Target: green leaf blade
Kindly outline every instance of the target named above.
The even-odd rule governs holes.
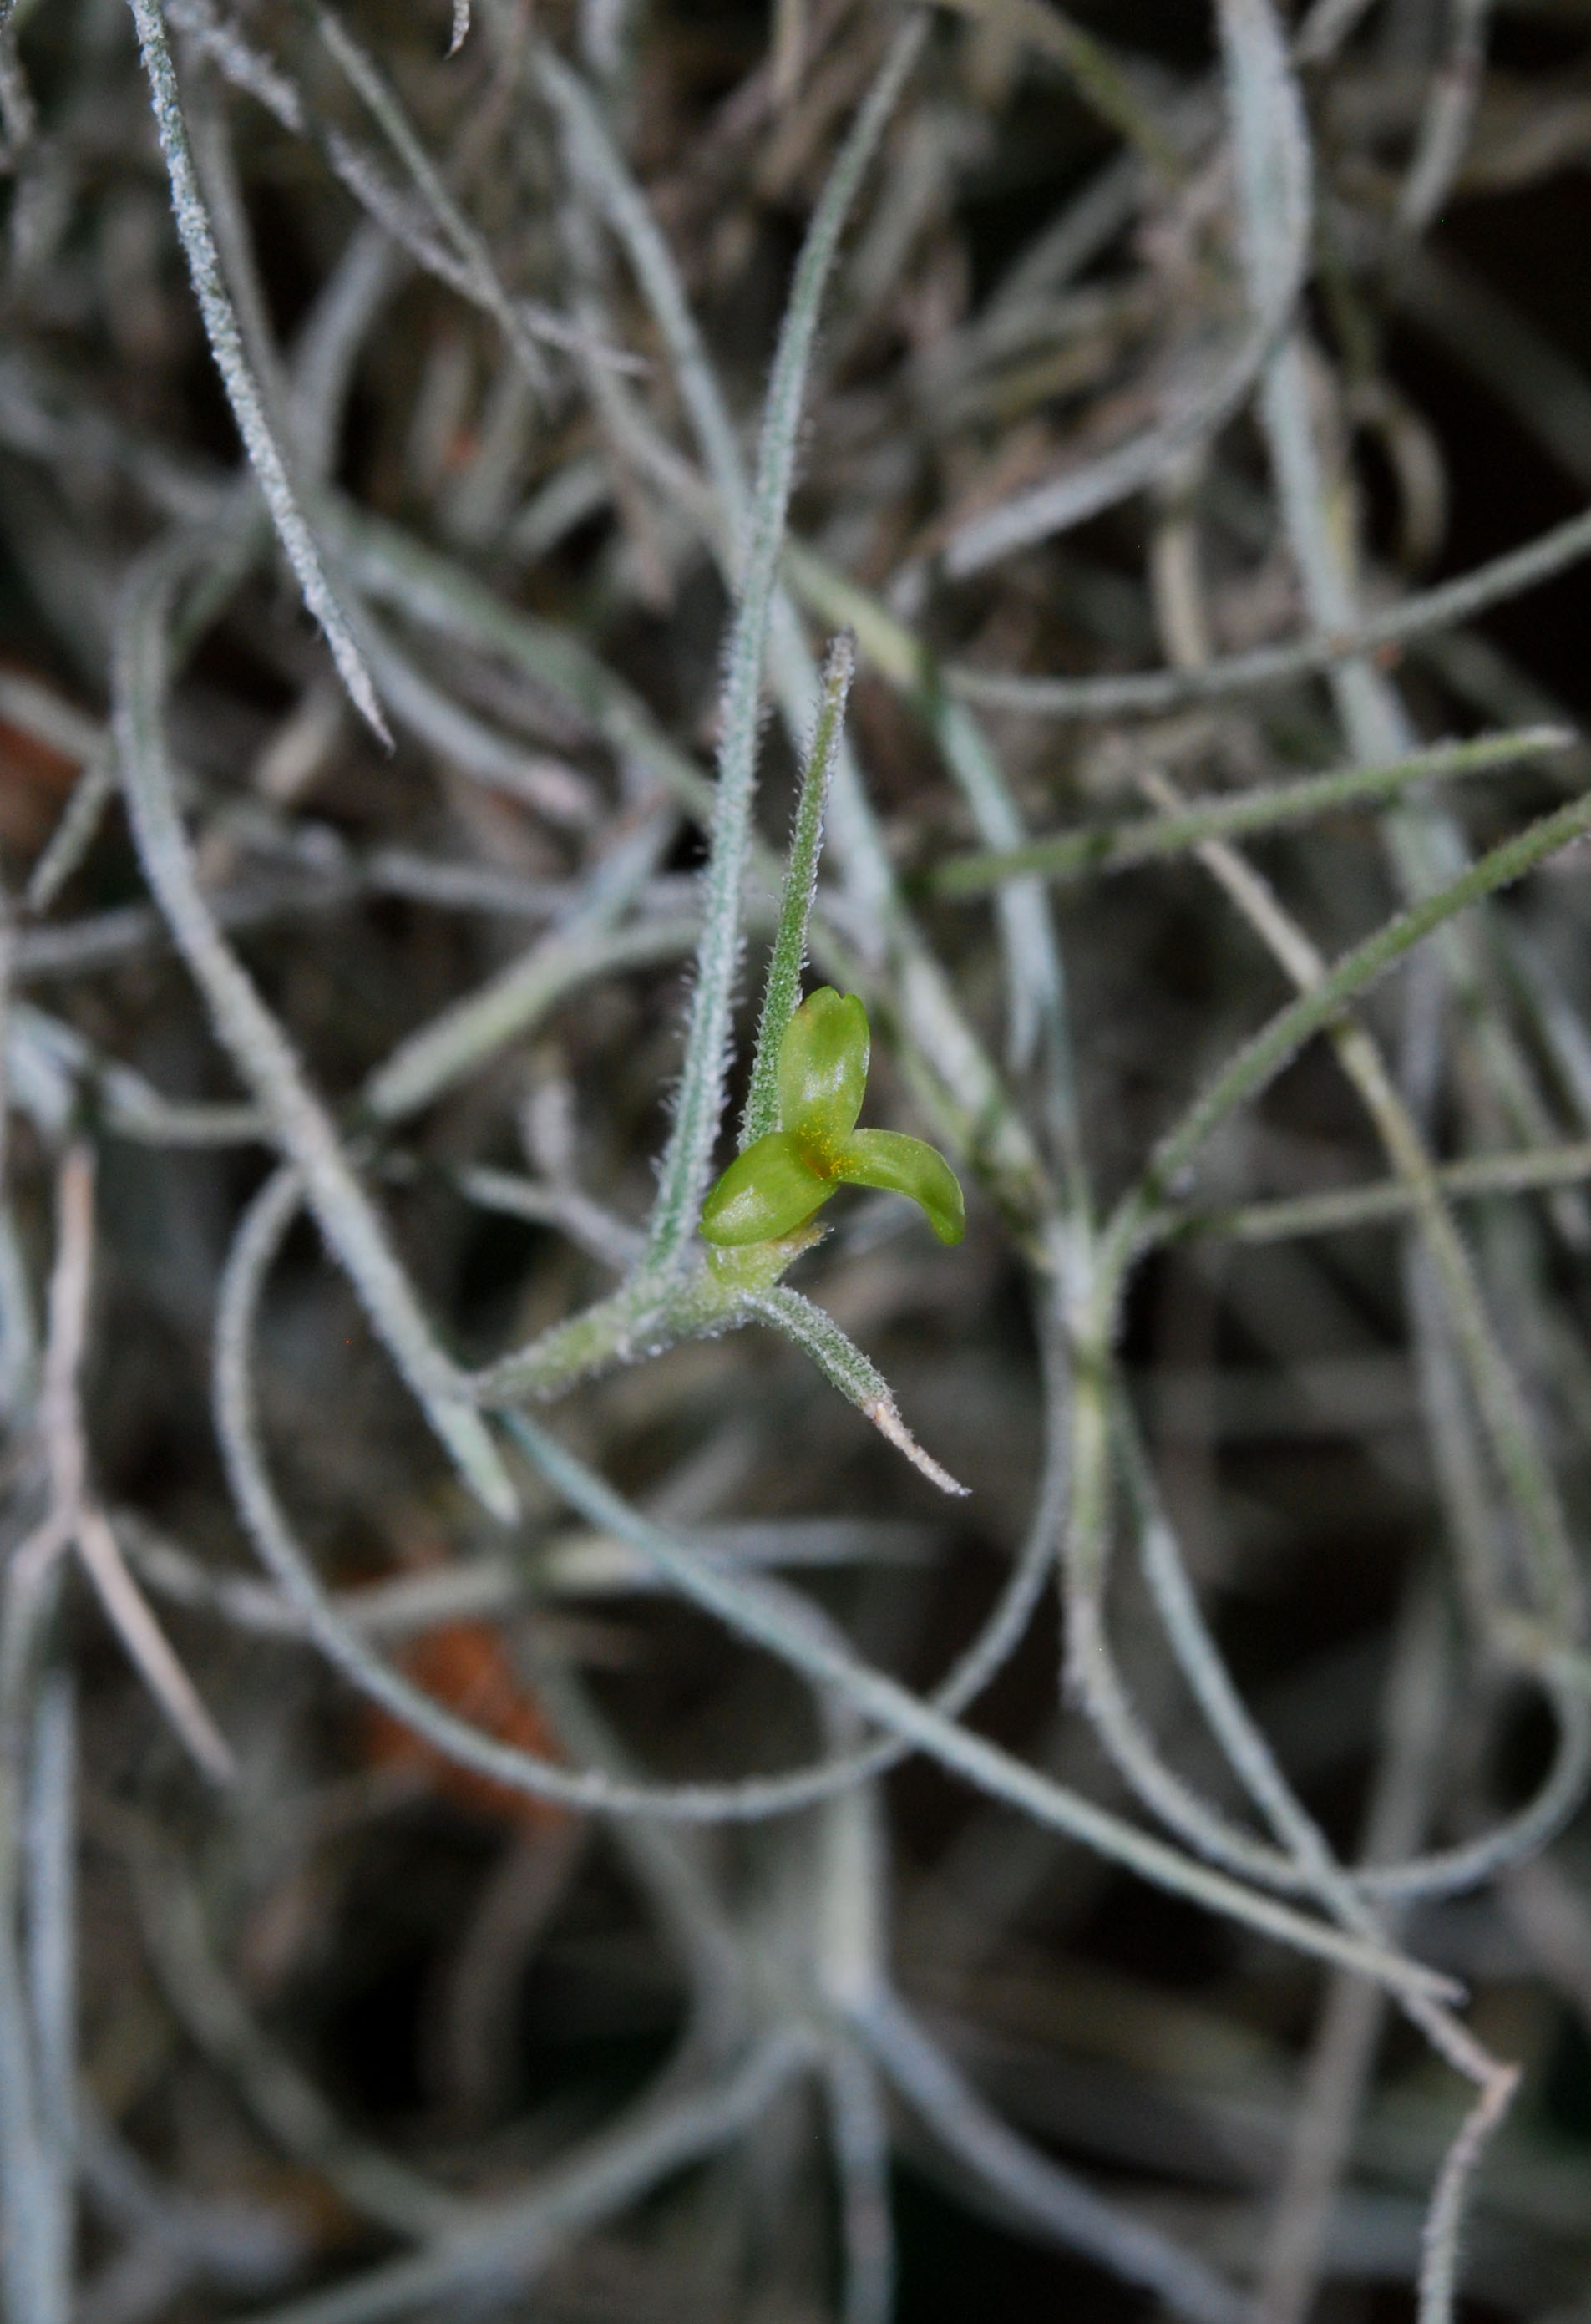
[[[961,1184],[942,1156],[928,1143],[903,1133],[872,1130],[852,1133],[835,1161],[835,1176],[846,1183],[901,1194],[920,1206],[939,1240],[947,1244],[960,1243],[965,1232],[965,1207]]]
[[[864,1002],[855,994],[842,996],[826,985],[814,991],[792,1018],[779,1053],[778,1090],[781,1128],[824,1157],[838,1151],[854,1130],[865,1092],[870,1057],[870,1038]]]
[[[777,1130],[758,1140],[730,1165],[710,1193],[704,1206],[701,1232],[710,1241],[723,1246],[749,1245],[783,1237],[810,1217],[834,1191],[833,1182],[816,1172],[794,1137]]]

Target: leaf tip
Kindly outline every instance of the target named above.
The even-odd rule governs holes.
[[[971,1489],[960,1482],[923,1448],[904,1423],[892,1398],[887,1395],[867,1398],[860,1406],[865,1417],[931,1482],[951,1498],[970,1498]]]
[[[384,716],[370,670],[339,618],[336,624],[322,621],[339,678],[352,702],[389,753],[395,750],[393,736]]]

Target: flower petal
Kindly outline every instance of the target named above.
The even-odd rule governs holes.
[[[846,1182],[903,1194],[921,1206],[939,1240],[948,1244],[959,1243],[966,1231],[963,1195],[955,1175],[936,1149],[924,1141],[901,1133],[871,1130],[852,1133],[833,1163],[836,1176]]]
[[[858,995],[841,996],[833,988],[823,987],[814,991],[793,1016],[780,1048],[777,1075],[781,1126],[823,1153],[832,1153],[851,1133],[860,1113],[869,1070],[870,1042],[865,1006]]]
[[[751,1245],[786,1234],[808,1218],[834,1190],[833,1183],[813,1170],[794,1138],[780,1130],[762,1137],[732,1162],[709,1194],[704,1207],[701,1230],[705,1239],[722,1246]]]

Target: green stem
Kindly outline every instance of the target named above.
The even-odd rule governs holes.
[[[1454,881],[1387,922],[1338,962],[1319,984],[1278,1012],[1234,1057],[1158,1145],[1145,1175],[1117,1207],[1103,1241],[1098,1289],[1111,1302],[1132,1254],[1155,1231],[1153,1223],[1165,1195],[1223,1120],[1272,1081],[1305,1043],[1424,937],[1479,899],[1513,882],[1553,853],[1591,833],[1591,792],[1532,824],[1482,857]]]
[[[722,1112],[729,1045],[731,997],[739,957],[740,901],[750,841],[763,659],[795,463],[799,419],[821,302],[845,219],[895,102],[921,47],[924,21],[913,17],[897,36],[830,174],[799,258],[770,378],[743,571],[728,650],[717,788],[695,985],[673,1130],[662,1163],[647,1264],[655,1270],[675,1266],[697,1224]]]
[[[1386,764],[1341,769],[1291,783],[1271,785],[1191,806],[1182,812],[1075,830],[1007,850],[971,852],[936,865],[924,876],[924,884],[933,894],[963,898],[979,896],[1020,872],[1037,873],[1055,881],[1071,881],[1179,854],[1209,841],[1274,829],[1358,804],[1391,797],[1421,781],[1480,774],[1573,745],[1577,738],[1569,729],[1544,725],[1423,750]]]
[[[1318,1195],[1265,1201],[1218,1209],[1168,1212],[1163,1227],[1156,1222],[1156,1239],[1217,1238],[1248,1243],[1265,1243],[1393,1222],[1407,1217],[1415,1207],[1415,1196],[1406,1183],[1390,1179]],[[1591,1140],[1520,1152],[1469,1157],[1435,1168],[1436,1184],[1447,1200],[1474,1200],[1572,1185],[1591,1178]]]
[[[740,1151],[778,1126],[777,1067],[783,1038],[798,1005],[822,844],[824,815],[831,779],[842,737],[845,709],[854,669],[854,643],[843,632],[832,643],[825,668],[819,715],[804,771],[777,930],[768,965],[751,1076],[739,1138]]]

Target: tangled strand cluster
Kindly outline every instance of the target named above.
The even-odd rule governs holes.
[[[1591,1032],[1573,997],[1590,934],[1570,847],[1591,833],[1585,752],[1561,709],[1475,622],[1591,554],[1591,515],[1423,589],[1446,521],[1443,447],[1387,367],[1388,318],[1412,315],[1591,488],[1591,386],[1430,235],[1448,203],[1577,152],[1585,101],[1485,70],[1487,2],[1218,0],[1201,61],[1118,52],[1041,0],[777,0],[718,53],[664,2],[462,0],[451,26],[248,1],[14,1],[0,32],[9,209],[0,443],[18,648],[4,672],[0,1378],[9,1443],[0,1657],[0,2305],[14,2324],[251,2313],[280,2324],[514,2312],[896,2313],[892,2155],[1193,2324],[1301,2320],[1328,2278],[1391,2276],[1448,2324],[1462,2266],[1510,2313],[1585,2292],[1591,2209],[1536,2117],[1503,2134],[1521,2062],[1473,1979],[1534,1979],[1539,2026],[1591,2021],[1591,1920],[1567,1834],[1591,1784],[1591,1665],[1571,1492],[1587,1443]],[[426,1816],[497,1848],[450,1937],[432,2115],[372,2129],[292,2022],[328,1948],[362,1953],[336,1853]],[[504,2052],[525,1974],[619,1868],[681,1991],[668,2054],[627,2098],[591,2078],[519,2120]],[[1375,1651],[1344,1664],[1328,1608],[1316,1766],[1371,1765],[1358,1834],[1255,1706],[1222,1612],[1301,1556],[1304,1605],[1374,1564]],[[1224,1931],[1207,2005],[1110,1960],[1110,1913],[1156,1916],[1144,1888]],[[1025,140],[1059,148],[1069,190],[1034,227],[977,239],[978,189]],[[955,1837],[914,1876],[885,1779],[912,1760],[956,1779]],[[1216,1453],[1221,1434],[1291,1442],[1304,1489],[1264,1510]],[[1114,2124],[1086,2076],[1037,2104],[1068,2044],[1143,2077],[1143,2122]],[[1022,1920],[1044,1895],[1071,1952],[1039,1973]],[[947,1668],[911,1635],[965,1577]],[[1391,2008],[1448,2078],[1379,2059]],[[1350,1488],[1329,1555],[1310,1533],[1333,1475]],[[1130,2174],[1108,2190],[1044,2136]]]

